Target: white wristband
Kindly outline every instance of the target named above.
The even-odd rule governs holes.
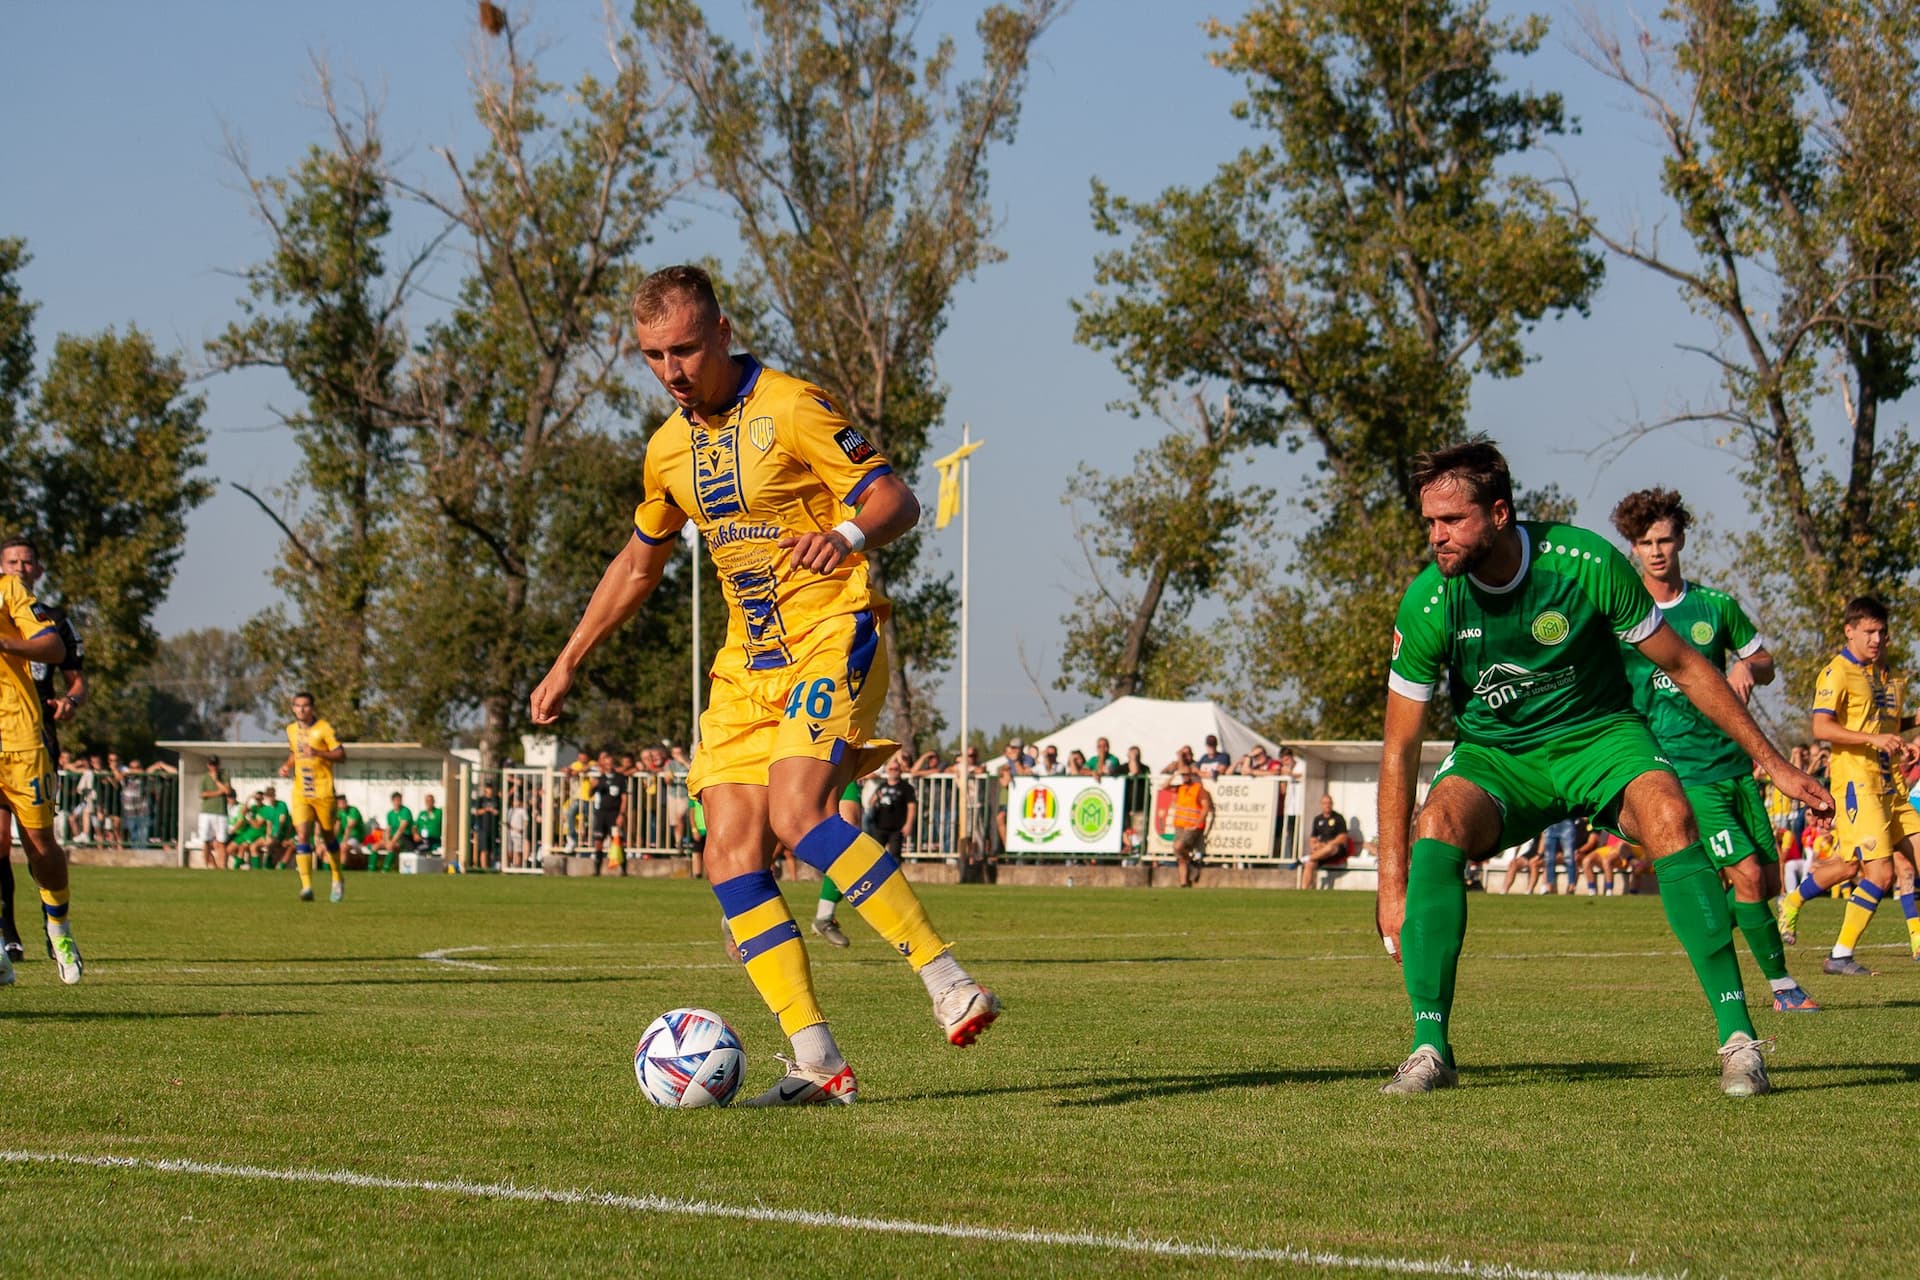
[[[866,544],[866,536],[856,522],[850,519],[839,523],[832,531],[842,536],[848,543],[851,552],[856,553],[863,551]]]

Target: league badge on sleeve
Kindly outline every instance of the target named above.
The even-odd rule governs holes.
[[[1396,627],[1393,634],[1391,660],[1397,660],[1400,654],[1402,643],[1402,632]]]
[[[834,438],[836,443],[852,463],[860,464],[876,456],[877,450],[858,428],[848,425],[836,433]]]

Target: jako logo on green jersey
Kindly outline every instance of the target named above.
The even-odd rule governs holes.
[[[1703,620],[1693,622],[1690,630],[1690,637],[1695,645],[1707,645],[1713,640],[1714,629],[1710,623]]]
[[[1570,633],[1570,625],[1565,615],[1557,610],[1549,610],[1537,616],[1531,624],[1531,635],[1540,644],[1550,646],[1557,645],[1565,640]]]

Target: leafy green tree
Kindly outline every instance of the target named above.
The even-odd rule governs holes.
[[[542,79],[510,24],[503,24],[491,60],[476,76],[475,111],[488,141],[470,163],[440,148],[452,186],[445,194],[407,183],[407,192],[444,216],[465,248],[466,272],[449,315],[430,329],[411,373],[416,415],[406,444],[416,486],[398,538],[408,589],[388,603],[387,633],[407,637],[406,674],[393,677],[402,720],[415,725],[476,715],[483,758],[499,762],[526,716],[526,696],[579,612],[584,593],[563,600],[536,590],[537,583],[590,561],[597,569],[627,533],[625,517],[640,489],[639,451],[592,440],[604,423],[642,409],[619,364],[628,301],[640,275],[637,259],[674,188],[665,154],[673,119],[658,102],[637,38],[627,34],[610,41],[611,77],[586,76],[570,89]],[[603,481],[607,500],[593,512],[608,535],[583,545],[560,538],[562,492]]]
[[[93,337],[60,336],[33,403],[34,442],[22,452],[33,483],[43,555],[50,571],[40,590],[69,610],[85,642],[94,691],[75,727],[82,740],[99,724],[114,720],[116,701],[146,698],[134,681],[157,651],[152,615],[169,592],[184,545],[187,514],[210,494],[212,485],[195,472],[206,463],[203,398],[185,393],[187,378],[178,357],[160,355],[138,328],[121,335],[111,328]]]
[[[233,740],[242,721],[250,715],[265,716],[278,711],[264,702],[271,685],[268,668],[240,631],[217,628],[192,629],[162,638],[140,682],[181,708],[171,725],[156,725],[157,736]]]
[[[946,405],[934,358],[957,285],[1002,255],[992,244],[993,210],[988,201],[987,159],[992,147],[1012,141],[1034,42],[1065,7],[1064,0],[1030,0],[988,8],[977,24],[983,65],[974,79],[959,78],[954,40],[944,37],[923,57],[914,38],[930,11],[928,0],[753,0],[756,49],[751,53],[714,34],[692,0],[636,0],[634,22],[663,48],[663,65],[691,98],[689,120],[705,154],[706,178],[734,207],[747,255],[741,277],[770,308],[755,341],[774,362],[831,390],[838,407],[873,440],[901,475],[912,481]],[[895,601],[886,637],[897,658],[889,694],[890,730],[909,744],[939,723],[922,683],[952,653],[954,596],[950,581],[920,568],[921,538],[913,533],[869,557],[873,584]]]
[[[38,305],[23,297],[17,276],[31,258],[21,238],[0,238],[0,449],[13,458],[25,431],[25,402],[32,378],[35,346],[32,334],[32,319]],[[11,475],[0,489],[0,513],[12,524],[21,514],[13,489],[18,479]]]
[[[1907,496],[1920,481],[1919,440],[1884,414],[1911,390],[1920,320],[1920,11],[1866,0],[1764,3],[1682,0],[1667,7],[1662,27],[1641,31],[1628,49],[1610,29],[1590,23],[1589,60],[1624,87],[1657,127],[1662,147],[1661,186],[1680,214],[1687,252],[1677,253],[1643,228],[1608,231],[1575,206],[1611,250],[1668,278],[1715,330],[1710,343],[1693,344],[1719,371],[1723,396],[1654,424],[1707,423],[1738,453],[1764,522],[1735,540],[1734,564],[1786,673],[1789,705],[1805,706],[1814,676],[1837,641],[1840,608],[1851,595],[1875,591],[1902,613],[1920,601],[1920,514]],[[1820,405],[1828,387],[1839,389],[1838,431]]]
[[[1215,413],[1196,395],[1190,413],[1155,445],[1136,454],[1133,473],[1115,478],[1083,464],[1069,484],[1066,502],[1077,509],[1084,503],[1091,515],[1076,521],[1091,569],[1092,587],[1078,594],[1070,612],[1058,686],[1108,700],[1132,694],[1181,700],[1217,683],[1228,652],[1210,629],[1188,625],[1194,605],[1244,574],[1249,552],[1263,546],[1273,494],[1263,487],[1234,485],[1234,466],[1249,445],[1233,431],[1230,401]]]
[[[236,484],[273,521],[283,535],[282,556],[272,575],[281,603],[254,619],[248,632],[282,692],[311,689],[343,736],[382,737],[392,729],[389,704],[379,694],[382,647],[373,629],[377,597],[388,581],[394,501],[405,488],[402,430],[410,419],[400,374],[407,344],[402,314],[432,243],[389,279],[384,254],[393,216],[376,116],[370,107],[351,119],[337,106],[323,68],[321,86],[332,135],[283,177],[255,178],[238,147],[229,148],[273,244],[266,258],[245,271],[241,315],[209,348],[216,369],[270,368],[286,376],[298,398],[298,407],[279,413],[302,453],[299,468],[279,491],[286,515],[247,487]]]
[[[1560,95],[1507,88],[1495,63],[1534,52],[1546,32],[1545,20],[1490,21],[1484,4],[1436,0],[1265,0],[1234,24],[1214,22],[1215,65],[1245,78],[1249,95],[1235,110],[1270,137],[1227,162],[1208,185],[1135,202],[1095,184],[1094,225],[1129,243],[1097,260],[1098,292],[1079,304],[1078,340],[1109,353],[1144,402],[1171,390],[1231,388],[1243,437],[1310,451],[1318,466],[1298,506],[1308,525],[1291,558],[1292,574],[1248,606],[1254,617],[1314,619],[1314,625],[1259,634],[1236,705],[1267,708],[1265,722],[1278,732],[1368,737],[1376,733],[1393,603],[1425,559],[1410,476],[1418,453],[1465,434],[1472,379],[1517,376],[1526,364],[1525,332],[1542,317],[1585,307],[1601,275],[1601,261],[1585,249],[1586,232],[1520,164],[1567,124]]]

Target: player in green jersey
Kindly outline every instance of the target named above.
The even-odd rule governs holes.
[[[1788,972],[1780,928],[1768,904],[1781,890],[1778,848],[1748,755],[1695,707],[1657,666],[1632,646],[1622,646],[1622,656],[1635,703],[1680,779],[1707,850],[1732,889],[1731,913],[1771,988],[1776,1012],[1817,1011],[1819,1007]],[[1685,579],[1680,566],[1691,516],[1677,491],[1652,487],[1628,495],[1612,510],[1612,524],[1631,547],[1643,584],[1675,633],[1725,674],[1729,687],[1745,703],[1755,687],[1773,682],[1776,664],[1744,610],[1731,596]]]
[[[1600,535],[1570,525],[1515,520],[1510,472],[1498,448],[1481,438],[1423,456],[1414,477],[1435,561],[1413,581],[1399,608],[1393,640],[1379,795],[1377,924],[1389,953],[1402,963],[1413,1016],[1413,1049],[1383,1092],[1421,1094],[1458,1082],[1449,1031],[1456,972],[1466,930],[1466,861],[1523,842],[1552,822],[1580,815],[1643,846],[1652,857],[1666,917],[1689,957],[1717,1021],[1722,1090],[1734,1097],[1766,1092],[1769,1087],[1741,984],[1727,900],[1678,780],[1633,706],[1618,643],[1633,644],[1769,773],[1777,786],[1818,813],[1832,810],[1831,797],[1768,742],[1720,672],[1672,632],[1627,559]],[[1458,741],[1437,772],[1415,829],[1411,812],[1427,704],[1444,674],[1454,705]]]

